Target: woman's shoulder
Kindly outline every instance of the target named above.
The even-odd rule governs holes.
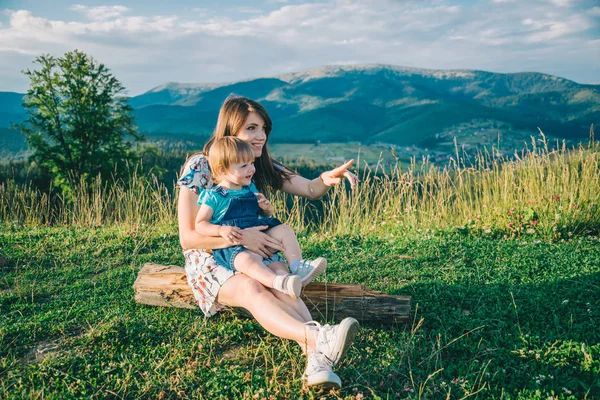
[[[200,190],[207,189],[213,186],[211,173],[208,161],[204,154],[199,153],[190,157],[183,166],[180,177],[177,182],[177,186],[184,186],[198,194]]]
[[[184,170],[188,169],[193,170],[197,170],[207,168],[205,169],[209,169],[207,157],[202,153],[198,153],[189,157],[186,161],[183,167]]]

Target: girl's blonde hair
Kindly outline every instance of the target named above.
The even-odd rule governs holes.
[[[208,152],[208,160],[212,173],[213,181],[217,183],[221,181],[233,163],[249,163],[254,162],[255,157],[251,146],[247,143],[233,136],[226,136],[219,139],[214,140]]]

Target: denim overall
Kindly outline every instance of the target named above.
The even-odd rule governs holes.
[[[258,199],[256,195],[246,187],[244,187],[244,193],[231,199],[222,219],[219,224],[223,226],[235,226],[241,229],[258,226],[268,226],[267,230],[271,228],[282,224],[282,222],[276,218],[272,217],[258,218],[260,210],[258,203]],[[218,264],[235,271],[234,262],[235,257],[241,252],[247,249],[240,245],[234,245],[234,246],[222,249],[213,250],[213,256]],[[222,187],[217,185],[210,189],[224,197],[228,196],[227,190]]]

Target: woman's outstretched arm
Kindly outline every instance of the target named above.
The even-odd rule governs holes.
[[[311,200],[316,200],[324,196],[332,186],[341,182],[344,177],[348,179],[353,189],[359,181],[357,177],[351,172],[347,170],[355,160],[351,160],[332,170],[323,172],[317,179],[310,180],[298,175],[292,175],[289,180],[284,179],[282,190],[291,194],[307,198]]]

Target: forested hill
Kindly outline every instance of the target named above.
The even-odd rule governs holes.
[[[532,72],[505,74],[471,70],[428,70],[385,65],[356,65],[352,66],[328,66],[273,77],[223,84],[208,83],[194,84],[167,83],[129,100],[136,113],[138,126],[142,132],[176,135],[181,133],[208,134],[214,127],[219,106],[230,92],[259,100],[267,109],[274,120],[274,140],[285,142],[333,141],[337,142],[358,141],[365,143],[379,142],[406,145],[443,140],[454,132],[502,127],[507,132],[536,132],[539,126],[546,134],[562,138],[582,138],[587,136],[591,124],[600,122],[600,85],[587,85],[550,75]],[[15,94],[0,93],[0,127],[5,126],[9,117],[19,116],[22,111],[14,107]]]
[[[25,115],[25,110],[21,105],[24,95],[20,93],[10,92],[0,92],[0,128],[4,128],[8,127],[13,123],[21,121]]]

